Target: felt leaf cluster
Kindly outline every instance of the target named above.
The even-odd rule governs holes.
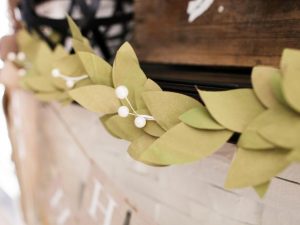
[[[249,186],[253,186],[259,189],[262,195],[261,186],[267,186],[270,180],[284,169],[291,163],[299,160],[299,149],[300,143],[299,139],[300,129],[300,97],[299,86],[300,82],[299,69],[300,51],[287,49],[283,53],[281,61],[280,69],[263,66],[258,66],[253,69],[252,76],[252,82],[254,91],[257,97],[264,106],[264,110],[257,116],[253,120],[249,122],[242,133],[238,143],[237,142],[238,150],[236,156],[233,161],[227,177],[226,186],[229,188],[239,188]]]
[[[212,154],[231,138],[234,133],[239,133],[240,137],[237,143],[238,148],[228,173],[225,186],[231,188],[254,187],[259,195],[263,196],[270,184],[270,180],[288,166],[292,162],[300,160],[300,93],[299,88],[300,80],[299,51],[287,49],[283,53],[280,69],[263,66],[256,66],[252,72],[252,79],[253,89],[240,89],[214,92],[201,90],[197,90],[204,104],[188,96],[163,90],[153,81],[147,77],[141,68],[137,56],[129,43],[123,44],[118,51],[112,66],[94,53],[89,43],[82,35],[73,20],[68,17],[69,24],[72,35],[74,54],[69,54],[59,45],[53,50],[35,36],[23,31],[19,33],[19,47],[27,56],[27,61],[18,65],[27,69],[27,74],[21,79],[23,87],[32,91],[41,99],[47,101],[55,100],[65,103],[74,101],[90,111],[98,114],[103,125],[113,136],[131,142],[128,152],[131,157],[146,164],[154,166],[163,166],[186,163],[201,159]]]

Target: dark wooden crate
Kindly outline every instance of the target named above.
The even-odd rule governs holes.
[[[281,53],[284,48],[300,48],[300,1],[290,0],[250,0],[246,1],[234,0],[215,0],[212,6],[201,16],[192,23],[188,23],[188,16],[186,12],[189,0],[135,0],[135,8],[136,16],[135,21],[134,44],[140,59],[144,62],[176,64],[189,64],[198,65],[251,67],[258,64],[273,65],[278,66],[279,60]],[[218,11],[219,6],[223,6],[224,10],[221,14]]]

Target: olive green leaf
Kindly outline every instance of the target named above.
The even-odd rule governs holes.
[[[38,50],[41,43],[41,41],[28,33],[28,31],[24,29],[21,29],[17,34],[17,41],[20,52],[21,51],[25,53],[26,53],[26,59],[32,62],[36,59],[36,53]]]
[[[298,146],[293,149],[291,151],[288,155],[287,159],[291,162],[300,162],[300,146]]]
[[[300,67],[296,68],[287,66],[285,73],[282,80],[282,88],[283,94],[288,105],[299,113],[300,113],[300,90],[299,86],[300,82],[300,77],[299,75]],[[298,59],[298,65],[299,63],[300,58],[296,58]]]
[[[48,46],[46,43],[42,42],[39,46],[38,50],[36,52],[36,57],[32,64],[35,68],[36,71],[39,72],[40,75],[50,75],[50,72],[52,68],[52,66],[51,62],[53,61],[54,57],[54,55],[52,51]]]
[[[68,56],[68,52],[66,51],[62,45],[57,45],[54,50],[53,54],[54,56],[54,60],[56,60],[66,56]]]
[[[76,53],[81,52],[87,52],[94,53],[94,52],[92,48],[89,43],[89,42],[85,37],[83,42],[76,39],[72,38],[72,45]]]
[[[81,42],[85,41],[84,40],[84,37],[82,35],[80,30],[72,18],[68,15],[67,14],[67,19],[69,26],[73,39],[77,40]]]
[[[143,163],[153,165],[152,163],[145,161],[141,160],[141,156],[144,151],[156,140],[156,138],[152,136],[145,134],[143,134],[132,142],[129,147],[128,150],[129,155],[135,160],[143,162]]]
[[[118,109],[121,105],[119,100],[116,98],[114,89],[110,87],[102,85],[91,85],[89,86],[85,86],[78,88],[69,91],[69,94],[73,100],[77,102],[85,108],[93,112],[108,114],[112,113],[116,113]]]
[[[250,149],[257,149],[255,150],[264,149],[262,150],[268,149],[275,148],[275,144],[269,140],[267,139],[262,137],[262,136],[259,132],[260,129],[269,125],[277,122],[281,120],[287,113],[288,116],[290,112],[282,106],[281,105],[277,105],[272,108],[270,108],[262,113],[253,120],[247,127],[241,135],[238,142],[238,146],[243,148]]]
[[[35,39],[30,35],[26,29],[22,29],[18,31],[17,34],[16,38],[17,38],[18,45],[21,51],[22,51],[26,48],[31,45],[35,42]]]
[[[193,108],[186,112],[182,114],[179,118],[181,121],[190,126],[196,128],[201,129],[220,130],[224,130],[225,128],[215,121],[204,106],[200,105],[197,107]]]
[[[144,86],[147,79],[144,73],[140,67],[139,63],[134,51],[128,42],[126,42],[121,46],[116,55],[115,62],[114,60],[112,75],[113,73],[113,82],[115,87],[122,85],[126,86],[128,88],[129,92],[128,98],[133,106],[136,108],[135,97],[135,90],[140,87]]]
[[[198,90],[200,95],[206,106],[208,110],[214,119],[226,128],[233,131],[238,132],[242,132],[249,123],[259,114],[264,111],[264,108],[251,89],[239,89],[235,90],[223,91],[214,92],[204,91]]]
[[[147,80],[144,85],[145,86],[140,87],[135,89],[135,98],[136,106],[138,110],[141,109],[145,109],[146,107],[146,105],[142,97],[142,93],[148,91],[162,91],[158,84],[157,84],[153,81],[151,79],[147,79]]]
[[[171,92],[153,91],[143,92],[142,95],[148,109],[157,122],[163,129],[167,130],[181,122],[178,118],[181,114],[191,109],[200,105],[200,103],[194,99],[190,97],[177,93]]]
[[[109,131],[122,139],[130,141],[132,141],[138,138],[142,135],[144,134],[143,130],[136,127],[135,128],[134,121],[135,118],[130,116],[130,117],[123,118],[118,115],[116,115],[106,120],[105,125]]]
[[[39,92],[55,92],[56,90],[56,88],[52,85],[49,77],[45,76],[29,76],[31,77],[26,77],[26,79],[24,79],[25,83],[31,88],[31,90]]]
[[[161,127],[157,122],[153,121],[147,121],[147,123],[143,130],[148,134],[155,137],[159,137],[165,133],[165,130],[162,128]]]
[[[251,77],[252,79],[252,83],[254,90],[255,93],[264,106],[268,107],[268,108],[276,104],[278,104],[276,98],[272,89],[272,79],[275,74],[279,74],[280,76],[280,71],[277,69],[272,67],[262,66],[257,66],[253,68]]]
[[[66,106],[71,104],[73,101],[70,97],[62,100],[59,100],[59,101],[62,106]]]
[[[93,85],[93,82],[88,78],[86,79],[84,79],[76,82],[75,87],[76,88],[83,87],[84,86]]]
[[[226,180],[225,187],[230,189],[235,188],[241,188],[251,186],[256,186],[264,183],[268,181],[273,177],[286,168],[289,163],[287,159],[288,151],[280,149],[273,149],[262,151],[255,151],[239,148],[231,164]]]
[[[257,185],[253,187],[256,192],[259,196],[261,198],[263,198],[269,187],[270,183],[270,181],[266,181],[268,182],[265,182],[261,184]]]
[[[113,130],[110,130],[109,127],[106,126],[107,121],[112,117],[116,115],[114,114],[107,114],[102,116],[101,115],[100,120],[106,130],[114,137],[120,139],[119,135],[118,137],[117,134],[114,133]]]
[[[291,149],[297,146],[300,146],[300,141],[299,137],[300,131],[300,116],[293,111],[286,108],[281,107],[274,110],[276,114],[277,119],[271,123],[267,124],[259,129],[258,132],[263,138],[277,146],[283,148]]]
[[[282,85],[282,78],[281,74],[277,73],[276,72],[272,78],[271,77],[271,82],[272,90],[274,94],[274,95],[278,101],[279,102],[283,105],[284,105],[288,106],[285,99],[283,92]]]
[[[155,121],[148,120],[145,127],[143,129],[146,133],[150,135],[156,137],[160,137],[164,132],[165,134],[165,130]],[[145,108],[146,109],[141,109],[137,110],[137,113],[140,115],[150,115],[150,114],[149,110]]]
[[[70,76],[80,76],[86,74],[86,72],[78,56],[79,55],[71,54],[73,55],[68,55],[59,59],[54,62],[53,63],[53,68],[57,68],[63,75]]]
[[[299,60],[300,56],[300,52],[299,50],[291,49],[287,49],[289,48],[285,49],[284,50],[282,54],[280,65],[280,68],[282,72],[284,75],[284,77],[286,73],[286,69],[289,68],[300,69]]]
[[[213,131],[209,130],[201,130],[192,128],[188,126],[183,123],[179,123],[165,133],[151,145],[148,149],[144,151],[140,157],[141,160],[161,165],[175,164],[191,162],[197,160],[198,160],[211,154],[222,146],[229,139],[232,134],[232,132],[228,130]]]
[[[36,93],[35,95],[39,100],[44,101],[64,101],[69,99],[69,97],[67,93],[61,92],[57,92],[45,93],[39,92],[41,93]]]
[[[108,86],[112,86],[112,73],[111,75],[112,70],[111,66],[105,61],[96,55],[92,53],[86,52],[78,52],[78,55],[87,73],[92,81],[96,84],[100,84]]]

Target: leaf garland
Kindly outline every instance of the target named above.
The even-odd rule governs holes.
[[[147,77],[141,68],[137,56],[129,43],[123,44],[118,51],[112,66],[94,53],[87,39],[83,37],[74,21],[68,16],[68,21],[72,35],[74,54],[67,53],[62,46],[57,46],[53,51],[35,35],[23,30],[18,33],[18,40],[20,48],[26,55],[26,60],[22,62],[16,61],[17,65],[26,69],[26,74],[21,80],[22,87],[34,92],[38,99],[45,101],[60,101],[63,105],[75,101],[90,111],[101,114],[100,120],[108,132],[115,137],[131,141],[128,152],[131,157],[146,164],[154,166],[163,166],[186,163],[201,159],[212,154],[222,146],[235,132],[241,134],[237,144],[238,149],[230,167],[225,184],[226,188],[240,188],[252,186],[261,198],[266,193],[272,178],[282,171],[291,163],[300,161],[300,142],[298,136],[300,132],[300,92],[299,86],[300,80],[299,71],[300,51],[288,49],[284,50],[279,69],[265,66],[253,67],[252,76],[253,89],[240,89],[214,92],[197,90],[205,105],[190,97],[177,93],[164,91],[153,81]],[[144,127],[140,128],[135,124],[135,120],[140,116],[147,119]],[[121,86],[125,87],[127,92],[125,98],[118,96],[116,89]],[[119,111],[122,106],[131,111],[123,116]]]

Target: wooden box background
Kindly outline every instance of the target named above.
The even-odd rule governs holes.
[[[265,64],[278,66],[280,54],[284,48],[300,48],[300,1],[288,0],[253,0],[249,1],[229,0],[215,0],[211,7],[202,15],[192,23],[188,23],[187,7],[189,0],[153,0],[149,1],[141,0],[135,0],[135,10],[136,14],[135,23],[134,42],[140,59],[145,62],[160,63],[185,64],[191,64],[217,66],[240,66],[251,67],[258,64]],[[221,14],[218,11],[219,6],[223,6],[224,10]]]

